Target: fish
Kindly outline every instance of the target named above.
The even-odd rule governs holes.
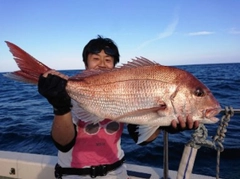
[[[72,110],[72,115],[86,122],[96,123],[105,119],[108,119],[119,122],[139,125],[138,132],[139,133],[138,144],[144,141],[149,137],[161,126],[170,126],[173,119],[177,120],[178,116],[184,116],[191,115],[193,120],[202,123],[215,124],[218,120],[217,115],[221,109],[220,105],[208,87],[204,84],[192,74],[187,71],[174,67],[161,65],[156,62],[143,57],[137,57],[126,63],[111,69],[86,70],[71,77],[67,78],[66,90],[72,100],[72,105],[75,106]],[[38,84],[38,79],[40,75],[52,69],[42,63],[13,43],[6,41],[10,51],[20,70],[5,74],[6,77],[16,80],[34,84]]]

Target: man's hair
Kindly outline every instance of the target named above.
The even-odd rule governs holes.
[[[100,52],[102,50],[104,50],[106,54],[113,57],[114,59],[114,67],[119,61],[119,56],[120,56],[117,45],[114,42],[114,41],[109,38],[103,38],[102,36],[98,35],[99,36],[95,39],[90,40],[86,45],[83,50],[82,57],[83,57],[83,61],[86,67],[88,66],[87,61],[88,55],[91,54],[96,54]]]

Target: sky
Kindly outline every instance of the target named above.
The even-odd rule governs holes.
[[[163,65],[181,65],[215,63],[229,63],[240,62],[240,0],[234,0],[153,0],[149,1],[143,0],[95,0],[91,1],[87,0],[23,0],[19,1],[13,0],[0,0],[0,72],[9,72],[19,70],[4,41],[9,41],[17,45],[37,59],[53,69],[59,70],[72,69],[84,69],[84,65],[82,61],[82,50],[89,41],[99,35],[113,39],[119,48],[121,64],[131,60],[133,58],[142,56]]]

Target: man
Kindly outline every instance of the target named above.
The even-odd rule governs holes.
[[[75,101],[71,100],[65,89],[68,77],[53,70],[51,70],[40,76],[38,85],[39,93],[46,97],[54,109],[54,117],[51,134],[54,142],[59,151],[58,154],[58,163],[56,166],[56,178],[74,178],[85,179],[89,178],[114,179],[128,179],[125,165],[123,164],[124,158],[124,153],[121,147],[121,135],[123,130],[124,124],[116,122],[106,119],[96,124],[94,124],[83,122],[78,114],[78,108]],[[92,69],[107,68],[112,70],[119,61],[119,52],[117,47],[111,39],[98,36],[98,38],[90,40],[83,50],[83,61],[87,70]],[[172,127],[168,127],[165,129],[176,129],[180,131],[176,128],[184,129],[187,127],[191,129],[199,124],[192,122],[192,118],[188,116],[186,124],[183,119],[179,118],[179,125],[175,122],[172,123]],[[135,141],[137,140],[138,136],[136,132],[137,125],[128,125],[129,132]],[[157,130],[143,145],[154,140],[157,136],[160,130]]]

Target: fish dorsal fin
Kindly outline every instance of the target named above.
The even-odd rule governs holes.
[[[159,64],[158,63],[154,61],[150,61],[149,59],[142,57],[137,57],[134,59],[131,60],[133,61],[128,61],[127,63],[122,65],[123,66],[117,67],[120,68],[134,68],[142,66],[150,66],[161,65]]]
[[[122,65],[112,69],[104,68],[92,69],[86,70],[81,73],[75,75],[70,78],[72,80],[79,80],[96,75],[103,74],[101,73],[106,73],[114,71],[117,71],[123,69],[135,68],[145,66],[150,66],[161,65],[153,61],[148,60],[147,58],[141,57],[136,57],[135,59],[131,59],[133,60],[126,63],[127,64],[122,64]]]

